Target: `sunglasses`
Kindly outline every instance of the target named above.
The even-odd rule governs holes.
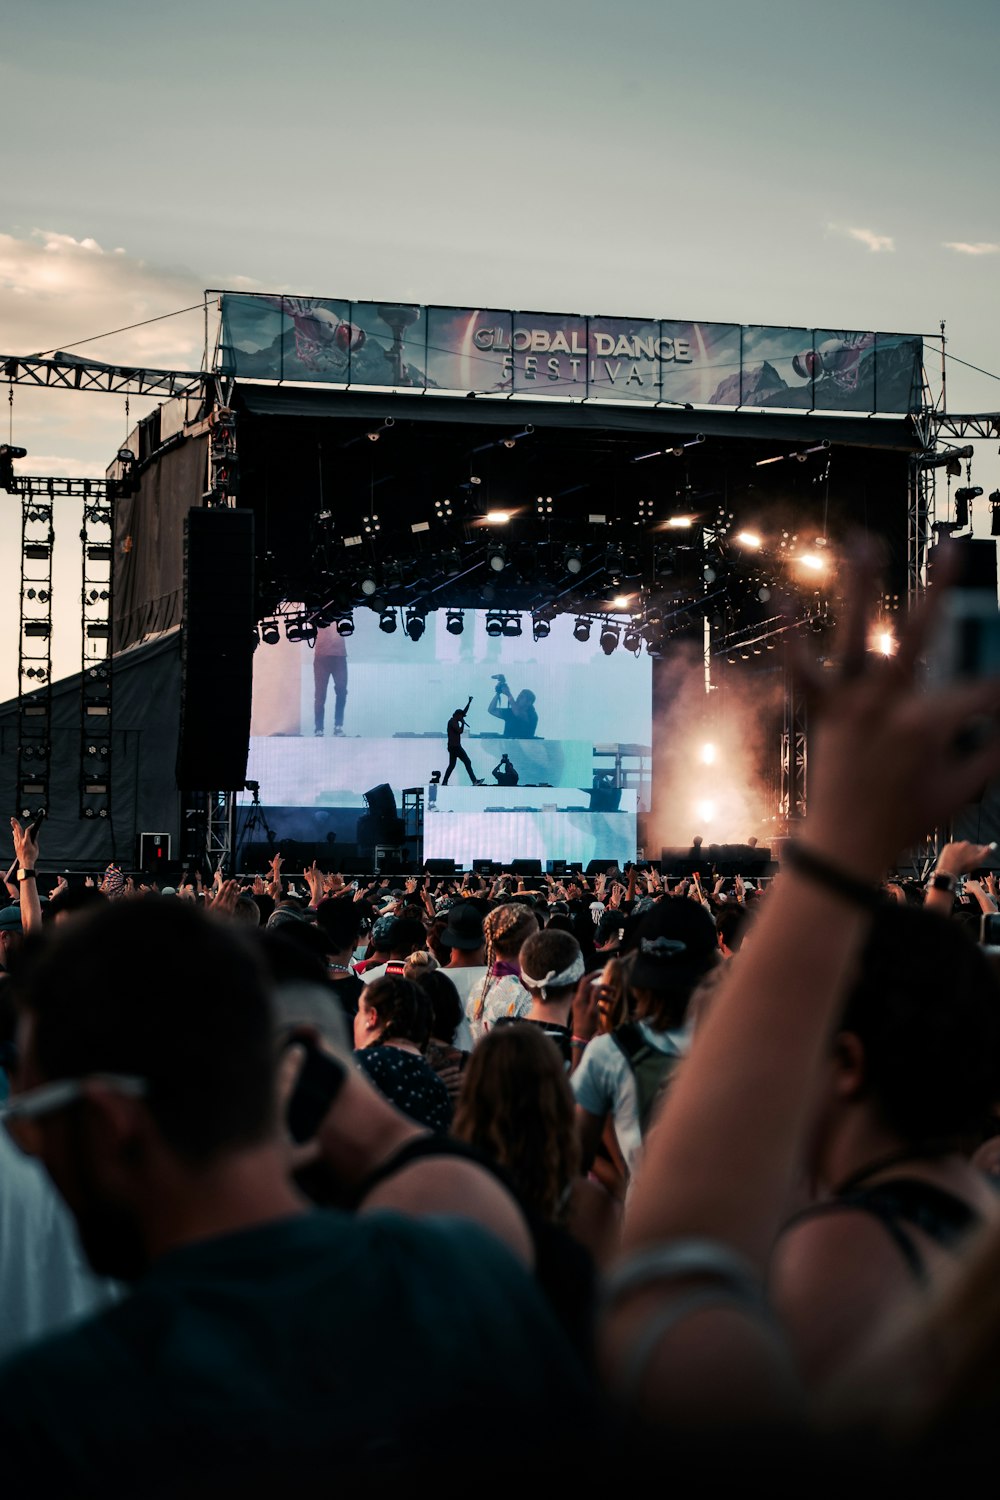
[[[88,1085],[96,1083],[125,1097],[144,1098],[148,1092],[148,1081],[134,1076],[109,1073],[95,1073],[79,1079],[59,1080],[44,1084],[14,1096],[0,1106],[0,1123],[22,1151],[29,1155],[39,1155],[40,1141],[37,1123],[47,1116],[71,1106],[87,1097]]]

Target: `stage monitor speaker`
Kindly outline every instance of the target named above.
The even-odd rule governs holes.
[[[387,820],[395,819],[397,814],[396,800],[391,786],[386,782],[364,792],[364,799],[371,814],[375,817]]]
[[[512,874],[520,876],[538,876],[542,874],[542,864],[540,859],[523,858],[512,860],[509,867]]]
[[[591,876],[610,873],[618,870],[618,864],[616,860],[598,859],[593,859],[588,862],[586,869],[586,876]]]
[[[552,859],[547,862],[547,869],[549,874],[561,878],[565,876],[567,872],[567,865],[565,859]]]
[[[170,835],[166,833],[141,832],[139,836],[138,867],[141,871],[155,875],[159,881],[171,861],[171,842]]]
[[[243,789],[249,744],[254,640],[254,543],[253,512],[247,509],[191,509],[184,523],[183,610],[181,640],[182,675],[180,731],[177,762],[177,784],[186,789],[226,791]]]
[[[502,873],[502,865],[499,863],[487,858],[473,859],[472,866],[473,872],[480,875],[496,875]]]
[[[431,858],[424,861],[424,870],[427,875],[442,877],[453,876],[456,870],[454,858]]]

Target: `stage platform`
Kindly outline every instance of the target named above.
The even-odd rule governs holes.
[[[623,789],[618,812],[590,812],[590,795],[586,791],[529,787],[448,787],[428,788],[436,796],[424,802],[423,859],[451,858],[460,867],[470,868],[474,859],[489,858],[501,862],[524,858],[588,862],[597,858],[617,861],[621,865],[636,858],[636,791]]]

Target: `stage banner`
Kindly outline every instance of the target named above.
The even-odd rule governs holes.
[[[377,388],[675,404],[791,408],[825,411],[903,413],[919,406],[922,341],[918,336],[860,331],[669,321],[379,303],[354,303],[333,299],[226,292],[222,298],[221,369],[237,377]]]

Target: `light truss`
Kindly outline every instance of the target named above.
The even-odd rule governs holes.
[[[11,384],[57,389],[126,395],[176,397],[200,392],[207,381],[215,377],[202,372],[168,371],[79,359],[67,353],[45,358],[0,355],[0,370],[3,380]]]

